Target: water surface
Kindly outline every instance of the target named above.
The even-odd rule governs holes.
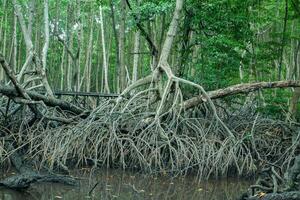
[[[118,170],[99,170],[95,172],[91,172],[88,168],[73,172],[73,176],[81,178],[80,187],[72,187],[59,184],[49,183],[37,184],[33,184],[30,190],[26,194],[6,189],[0,189],[0,200],[55,200],[59,199],[72,200],[101,200],[120,199],[129,200],[133,199],[170,200],[202,200],[218,200],[235,199],[248,188],[251,182],[249,181],[232,178],[217,180],[212,180],[199,182],[193,175],[177,178],[171,178],[167,176],[155,176],[145,175],[137,173]],[[98,184],[93,191],[89,194],[94,185]]]

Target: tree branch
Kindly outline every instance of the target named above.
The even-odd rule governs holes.
[[[36,92],[26,90],[26,92],[31,99],[31,100],[36,101],[43,101],[46,106],[53,107],[58,107],[62,109],[62,110],[66,110],[78,115],[82,115],[83,113],[87,113],[86,111],[68,102],[54,98],[49,98],[43,95]],[[6,96],[13,98],[19,97],[23,98],[16,90],[14,87],[2,85],[0,83],[0,93]]]
[[[260,89],[277,88],[299,87],[300,87],[300,81],[276,81],[274,82],[265,82],[251,83],[234,85],[226,88],[212,91],[208,92],[208,96],[212,99],[222,98],[228,96],[237,94],[242,93],[247,93],[255,91]],[[185,109],[189,109],[194,107],[202,103],[207,101],[207,99],[202,95],[200,95],[187,100],[183,103],[183,105]]]
[[[151,39],[149,35],[144,28],[140,22],[138,18],[139,17],[134,14],[133,15],[134,19],[138,28],[141,32],[141,33],[145,38],[148,43],[150,49],[152,54],[152,56],[157,57],[158,55],[158,50],[156,46],[152,40]],[[126,0],[126,2],[128,7],[132,12],[132,8],[130,3],[129,0]]]

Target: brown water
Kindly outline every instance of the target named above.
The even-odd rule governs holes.
[[[56,200],[60,199],[71,200],[87,200],[91,199],[96,200],[108,200],[112,199],[137,200],[141,199],[162,200],[218,200],[235,199],[250,186],[250,181],[241,180],[232,178],[228,179],[214,180],[206,181],[199,183],[194,176],[189,176],[178,178],[172,178],[165,176],[154,176],[144,175],[132,172],[126,172],[118,170],[110,170],[106,171],[100,170],[96,172],[92,173],[88,170],[83,170],[74,172],[74,176],[79,177],[82,179],[79,187],[73,187],[57,184],[48,183],[38,184],[34,184],[27,194],[22,193],[6,189],[0,189],[0,200]],[[99,183],[89,197],[88,193],[96,183]]]

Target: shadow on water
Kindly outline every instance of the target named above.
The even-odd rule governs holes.
[[[194,176],[189,176],[178,178],[172,178],[165,176],[153,176],[118,170],[99,170],[92,173],[87,169],[73,172],[73,175],[82,179],[81,182],[80,187],[71,187],[63,185],[50,183],[34,184],[27,193],[23,193],[5,189],[0,189],[0,200],[54,200],[58,199],[73,200],[80,200],[85,199],[100,200],[120,199],[129,200],[133,199],[137,200],[141,199],[166,200],[177,200],[186,199],[191,200],[195,199],[212,200],[218,200],[235,199],[248,188],[252,181],[241,180],[234,178],[204,181],[200,183],[196,180]],[[91,192],[91,190],[96,184],[96,186]]]

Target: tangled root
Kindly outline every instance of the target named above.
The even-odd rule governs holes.
[[[251,115],[246,117],[241,114],[224,115],[215,105],[201,86],[174,76],[167,65],[160,68],[167,74],[165,79],[160,71],[158,76],[150,76],[125,90],[115,102],[109,101],[102,102],[99,106],[92,110],[87,118],[74,118],[75,123],[69,124],[62,124],[41,120],[33,125],[28,125],[24,119],[20,126],[18,134],[10,134],[10,138],[21,148],[25,146],[29,158],[37,161],[37,167],[58,167],[68,170],[68,166],[92,164],[96,166],[135,168],[154,173],[185,174],[192,171],[197,173],[200,179],[216,176],[223,176],[233,171],[239,174],[252,173],[269,164],[277,165],[283,168],[287,168],[296,153],[300,138],[293,135],[294,130],[284,123],[263,118],[257,115]],[[197,88],[203,97],[203,103],[198,108],[205,114],[199,114],[196,107],[193,111],[185,109],[183,95],[181,89],[182,83]],[[54,108],[46,111],[49,115],[68,117],[73,115]],[[9,156],[10,152],[6,152],[0,148],[0,157],[5,158]],[[252,109],[245,109],[247,105],[240,108],[245,114],[253,113]],[[132,97],[126,98],[134,89],[135,93]],[[143,90],[137,91],[137,87],[143,87]]]

